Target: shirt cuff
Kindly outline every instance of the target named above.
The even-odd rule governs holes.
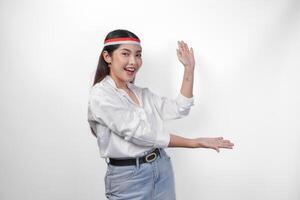
[[[182,95],[180,91],[176,100],[178,104],[182,107],[188,108],[189,107],[193,106],[194,104],[194,97],[191,97],[189,98]]]
[[[155,145],[154,143],[154,147],[159,148],[167,148],[169,144],[170,140],[170,134],[162,132],[159,132],[157,135]]]

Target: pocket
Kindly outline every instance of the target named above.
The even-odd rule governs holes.
[[[165,158],[168,162],[169,161],[171,160],[170,156],[166,154]]]
[[[131,179],[136,173],[137,170],[135,165],[125,166],[118,166],[108,165],[107,177],[111,183],[117,183],[115,182],[121,183],[119,182],[124,182]]]
[[[167,159],[170,160],[171,160],[171,158],[168,154],[167,156]]]
[[[163,149],[159,152],[161,152],[161,156],[166,160],[168,161],[171,160],[170,156],[168,155],[164,149]]]

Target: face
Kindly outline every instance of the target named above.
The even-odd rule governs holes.
[[[121,44],[118,49],[115,50],[111,56],[106,52],[105,51],[103,55],[106,62],[109,63],[110,70],[110,74],[114,80],[120,83],[121,82],[132,81],[137,73],[142,64],[142,60],[141,56],[142,50],[141,46],[133,44]]]

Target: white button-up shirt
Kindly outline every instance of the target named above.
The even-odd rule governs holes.
[[[167,147],[170,141],[170,134],[164,130],[164,121],[168,120],[181,118],[188,115],[191,106],[194,105],[194,97],[188,98],[179,93],[177,99],[169,99],[165,97],[161,97],[152,92],[147,88],[142,88],[128,82],[127,85],[135,94],[139,100],[140,106],[135,103],[123,89],[117,88],[115,83],[111,76],[107,75],[102,81],[94,85],[90,91],[90,97],[88,103],[88,122],[90,126],[97,135],[97,140],[101,157],[106,158],[123,158],[143,156],[147,152],[155,147],[159,147],[163,148]]]

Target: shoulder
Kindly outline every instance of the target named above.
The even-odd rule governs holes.
[[[89,95],[89,102],[91,103],[96,102],[99,104],[103,104],[115,102],[118,98],[117,97],[116,91],[115,93],[114,88],[104,82],[98,82],[100,83],[96,83],[90,90]]]
[[[102,81],[98,83],[97,83],[93,86],[90,88],[90,96],[98,95],[107,94],[111,94],[113,90],[111,89],[113,88],[111,88],[103,82]]]

